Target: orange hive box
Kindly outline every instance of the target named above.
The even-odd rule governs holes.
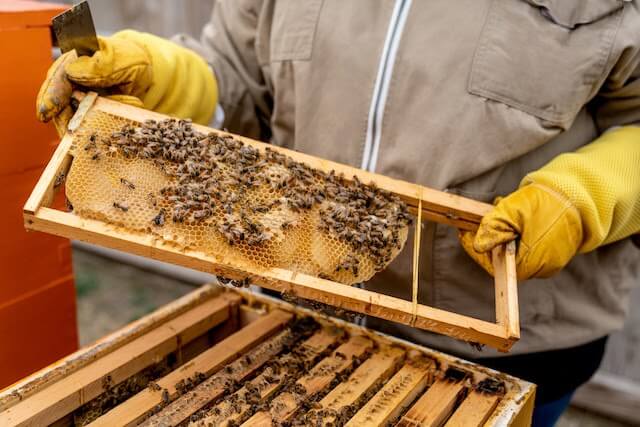
[[[0,247],[0,343],[0,388],[1,388],[77,349],[77,340],[74,285],[69,240],[39,233],[28,233],[24,230],[21,208],[58,143],[53,127],[39,123],[35,117],[35,98],[39,87],[52,61],[52,45],[49,27],[52,17],[64,10],[67,6],[31,1],[0,1],[0,67],[2,74],[0,81],[0,142],[2,150],[0,157],[0,198],[3,208],[0,212],[0,232],[3,238]]]

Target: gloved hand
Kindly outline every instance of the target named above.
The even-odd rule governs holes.
[[[99,38],[100,50],[92,56],[76,57],[75,52],[68,52],[56,60],[49,70],[46,78],[40,89],[36,103],[36,111],[38,119],[45,122],[57,117],[56,126],[65,128],[71,116],[69,105],[73,83],[89,88],[107,89],[112,94],[109,98],[162,113],[182,118],[191,118],[196,122],[204,124],[209,122],[214,112],[217,101],[217,85],[212,71],[204,60],[194,52],[164,39],[149,34],[126,30],[107,38]]]
[[[584,253],[640,232],[640,127],[624,127],[605,134],[592,143],[573,153],[562,154],[540,169],[527,175],[522,181],[518,190],[497,202],[495,209],[484,217],[476,233],[462,231],[460,238],[462,246],[475,261],[492,274],[491,250],[499,245],[519,238],[516,262],[519,281],[534,277],[548,277],[559,271],[578,253]]]

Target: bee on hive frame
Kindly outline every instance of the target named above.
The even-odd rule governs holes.
[[[124,178],[120,178],[120,182],[132,190],[135,190],[136,187],[135,186],[132,182]]]
[[[114,207],[123,211],[123,212],[127,212],[129,209],[129,207],[127,203],[125,202],[113,202],[113,207]]]
[[[165,210],[163,209],[161,209],[159,213],[154,217],[153,221],[155,225],[159,226],[163,226],[165,221]]]

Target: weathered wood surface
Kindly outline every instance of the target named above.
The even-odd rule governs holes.
[[[497,394],[491,394],[473,390],[465,398],[446,423],[445,427],[479,427],[483,426],[493,412],[502,397]]]
[[[310,366],[342,338],[344,331],[333,328],[323,328],[294,349],[295,354],[289,353],[279,358],[278,363],[274,366],[267,367],[263,372],[228,398],[224,399],[208,411],[204,417],[197,421],[190,423],[190,427],[214,425],[220,427],[226,427],[231,423],[239,423],[246,419],[250,413],[252,401],[256,399],[255,393],[259,394],[259,400],[263,402],[269,401],[276,393],[280,391],[288,377],[298,377],[304,374],[299,368],[303,369]]]
[[[180,381],[196,377],[198,373],[209,375],[216,371],[230,361],[235,359],[279,330],[292,319],[293,315],[284,311],[274,310],[267,315],[250,324],[199,355],[188,363],[175,370],[156,382],[161,390],[145,389],[105,414],[90,424],[92,426],[134,425],[140,422],[155,406],[163,404],[163,394],[168,395],[169,400],[173,400],[178,394],[176,386]]]
[[[216,340],[215,346],[197,345],[200,354],[194,353],[188,357],[188,362],[158,380],[142,391],[115,407],[108,407],[94,425],[131,425],[143,421],[154,412],[159,411],[163,420],[151,418],[149,424],[169,425],[186,422],[188,415],[205,405],[214,404],[199,425],[227,425],[218,421],[241,423],[258,411],[259,416],[252,420],[258,425],[269,425],[276,418],[316,425],[321,413],[323,421],[346,421],[356,411],[352,425],[377,425],[398,421],[403,414],[423,425],[431,417],[439,422],[447,418],[454,393],[438,390],[438,383],[428,387],[441,370],[451,367],[474,375],[465,377],[464,387],[474,391],[474,379],[489,377],[504,382],[506,389],[497,406],[493,406],[498,400],[495,396],[470,394],[453,408],[453,414],[447,421],[453,425],[477,425],[486,420],[488,425],[503,425],[526,426],[530,419],[534,390],[528,383],[505,376],[496,376],[489,371],[471,364],[460,365],[459,361],[446,355],[373,333],[340,321],[331,322],[282,302],[241,291],[247,305],[241,311],[247,313],[256,307],[255,316],[245,316],[251,322],[243,324],[242,330],[224,339],[223,328],[218,327],[206,338]],[[181,303],[190,307],[185,310],[175,307],[159,316],[150,316],[159,323],[150,328],[144,322],[115,335],[120,341],[109,341],[109,345],[97,359],[105,358],[141,338],[162,326],[175,328],[182,315],[213,302],[208,292],[197,291],[198,300],[194,307],[192,298],[186,297]],[[294,312],[299,316],[310,315],[325,326],[303,342],[294,346],[296,357],[288,358],[289,347],[265,362],[267,355],[257,356],[256,349],[278,341],[278,333],[283,330]],[[22,383],[20,387],[32,389],[32,397],[92,364],[78,366],[82,351],[61,364],[75,367],[54,381],[42,382],[49,372],[33,377],[34,384]],[[197,372],[210,378],[209,382],[239,380],[221,393],[217,383],[206,392],[214,392],[201,399],[199,389],[185,393],[179,384],[181,380],[193,378]],[[366,344],[359,349],[360,354],[366,354],[361,364],[341,370],[337,362],[352,364],[347,351],[338,356],[340,349],[332,350],[348,337],[362,339]],[[330,369],[325,371],[322,367],[332,365],[325,360],[334,360],[340,382],[331,381]],[[74,415],[70,410],[53,423],[62,426],[72,422]],[[310,408],[306,403],[316,392],[325,396]],[[189,323],[195,328],[206,328],[199,322],[205,315],[194,316]],[[261,402],[276,410],[262,412],[254,405]],[[55,409],[59,401],[45,394],[44,398],[49,399]],[[186,405],[171,405],[186,397]],[[444,378],[461,378],[446,371]],[[0,412],[0,425],[6,424],[4,414]],[[240,316],[234,315],[232,324],[238,325]],[[106,364],[103,375],[114,371]],[[179,418],[171,418],[177,406]],[[240,362],[247,353],[252,360]],[[128,363],[136,364],[138,359],[133,357]],[[191,352],[196,340],[187,346]],[[419,406],[421,417],[414,414]],[[281,369],[270,370],[273,365]],[[407,375],[409,369],[415,374]],[[50,372],[56,372],[55,365]]]
[[[495,297],[496,323],[506,328],[506,332],[507,336],[513,339],[519,339],[520,333],[517,280],[516,263],[516,245],[514,241],[507,244],[496,248],[492,251],[492,258],[495,277]]]
[[[311,369],[309,373],[298,380],[293,388],[276,396],[269,406],[269,410],[258,412],[243,424],[244,427],[270,426],[274,424],[280,424],[289,420],[301,406],[303,400],[311,398],[324,389],[339,375],[351,367],[356,360],[364,356],[373,346],[373,341],[363,336],[354,336],[335,350],[331,355],[321,361]]]
[[[53,155],[38,181],[24,206],[23,211],[30,214],[35,214],[39,207],[44,206],[48,206],[52,203],[54,196],[54,191],[57,187],[56,182],[62,174],[66,174],[69,168],[72,159],[69,153],[72,143],[73,137],[67,134],[58,145]]]
[[[415,399],[426,388],[432,377],[433,362],[428,359],[409,360],[386,384],[383,388],[374,395],[349,421],[345,426],[350,427],[364,427],[384,426],[399,416],[403,409],[409,406]]]
[[[244,356],[235,360],[191,390],[182,395],[140,425],[145,427],[176,426],[188,419],[191,415],[228,392],[235,382],[240,383],[263,366],[267,362],[278,355],[293,339],[293,333],[289,328],[274,337],[260,344],[251,350]]]
[[[351,417],[353,408],[360,404],[364,404],[370,393],[378,387],[382,387],[387,380],[393,375],[404,358],[405,350],[395,347],[386,347],[379,350],[369,358],[353,372],[347,380],[339,384],[319,402],[320,408],[312,410],[305,416],[308,425],[338,425],[337,420]]]
[[[399,427],[411,427],[415,426],[434,427],[441,427],[451,414],[459,398],[466,389],[463,381],[456,382],[444,379],[440,379],[435,381],[421,397],[414,403],[406,414],[401,419],[397,425]]]
[[[50,424],[104,392],[106,387],[117,384],[156,362],[186,343],[229,318],[231,304],[239,305],[240,298],[232,294],[225,294],[203,304],[168,322],[62,379],[41,391],[18,403],[3,413],[3,419],[10,425],[20,426],[25,425],[45,425]]]
[[[155,328],[187,311],[196,305],[220,293],[221,289],[208,285],[204,285],[192,292],[112,333],[105,336],[94,343],[77,351],[63,359],[23,379],[7,389],[0,391],[0,412],[10,407],[36,393],[94,361],[112,352]]]

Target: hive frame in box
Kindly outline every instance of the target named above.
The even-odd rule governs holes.
[[[334,410],[356,401],[354,409],[367,415],[365,426],[386,425],[396,411],[407,407],[398,425],[445,425],[525,427],[530,425],[535,397],[535,385],[499,372],[393,337],[247,290],[237,289],[229,291],[213,285],[203,286],[86,347],[0,391],[0,420],[11,425],[72,425],[100,395],[108,394],[117,386],[163,360],[172,359],[170,372],[163,372],[152,380],[156,385],[155,391],[148,386],[127,396],[125,400],[112,402],[90,426],[133,425],[157,410],[165,425],[175,425],[175,415],[185,418],[221,394],[219,387],[208,388],[206,393],[196,389],[181,397],[174,390],[180,379],[191,378],[194,372],[210,373],[209,382],[223,372],[223,367],[232,365],[262,343],[271,342],[290,320],[310,316],[330,330],[347,332],[340,337],[365,337],[376,343],[372,352],[354,372],[322,386],[320,405],[330,404]],[[428,366],[427,391],[411,387],[411,377],[402,372],[409,359],[416,360],[423,356],[436,363]],[[405,359],[391,369],[378,359],[373,370],[370,363],[383,348],[404,352]],[[176,407],[164,406],[158,386],[166,388],[172,400],[184,399],[190,404]],[[505,388],[481,389],[478,385],[487,378],[498,380]],[[314,377],[314,390],[319,388],[317,380],[325,375],[316,367],[299,374]],[[265,374],[257,364],[256,376],[245,376],[239,380],[239,386],[254,382]],[[449,367],[467,375],[463,381],[445,377]],[[277,387],[263,397],[271,405],[276,394],[288,394],[286,390]],[[248,407],[234,409],[235,420],[241,420]],[[222,405],[232,399],[227,391],[214,405]],[[374,411],[366,401],[376,399],[372,392],[379,388]],[[336,375],[336,371],[326,370],[327,376]],[[278,360],[280,353],[268,360]],[[399,379],[406,386],[398,386]]]
[[[92,109],[139,122],[149,119],[163,120],[168,116],[122,104],[100,97],[91,93],[74,95],[82,100],[68,127],[68,132],[63,138],[24,207],[25,228],[92,243],[224,276],[233,279],[246,279],[263,287],[351,311],[373,316],[496,348],[501,351],[508,351],[519,338],[519,324],[515,259],[515,243],[511,242],[494,250],[492,256],[495,273],[495,293],[496,323],[490,322],[420,304],[417,300],[417,275],[420,227],[416,227],[414,251],[413,297],[410,301],[279,268],[250,272],[199,251],[179,249],[158,239],[154,236],[128,232],[100,221],[82,218],[73,214],[50,208],[56,191],[56,180],[61,174],[66,174],[72,162],[70,151],[74,130],[80,126],[86,113]],[[353,176],[366,183],[373,182],[380,188],[395,194],[408,204],[411,214],[416,215],[418,224],[424,219],[453,226],[463,230],[475,230],[484,214],[490,211],[491,205],[387,177],[278,147],[271,148],[321,171],[341,173],[348,179]],[[247,145],[263,147],[264,143],[233,135]],[[212,132],[227,133],[194,124],[197,130],[206,133]]]

